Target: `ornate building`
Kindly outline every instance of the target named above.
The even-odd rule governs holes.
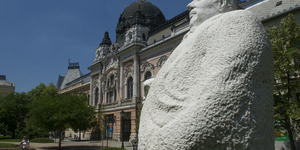
[[[186,11],[169,20],[166,20],[161,10],[151,3],[144,0],[138,0],[125,8],[119,19],[116,29],[116,42],[111,42],[108,32],[105,32],[104,37],[95,52],[95,58],[91,66],[87,68],[92,72],[83,75],[79,68],[79,63],[69,63],[68,70],[65,76],[59,76],[57,83],[57,88],[59,93],[72,94],[87,93],[89,97],[89,103],[96,108],[96,112],[99,112],[100,105],[105,107],[104,113],[107,115],[106,125],[112,127],[106,131],[105,137],[118,141],[120,140],[121,132],[121,124],[124,130],[123,139],[127,141],[136,137],[136,130],[135,121],[138,116],[138,110],[142,99],[145,95],[143,87],[144,82],[149,79],[155,77],[159,70],[180,42],[184,35],[189,29],[189,12]],[[79,136],[79,133],[75,133],[70,129],[66,129],[66,136],[75,137],[81,136],[81,138],[86,140],[93,139],[99,139],[100,135],[96,128],[83,132]],[[121,122],[120,112],[123,110],[125,112],[125,116]]]
[[[116,30],[116,42],[112,43],[106,31],[102,41],[96,51],[96,55],[93,64],[87,69],[91,70],[90,76],[91,80],[90,89],[90,105],[95,106],[98,110],[100,106],[106,106],[104,111],[108,118],[106,125],[110,125],[112,130],[106,132],[106,137],[116,140],[120,140],[121,132],[121,124],[124,130],[123,139],[127,141],[135,138],[136,134],[135,120],[138,116],[137,111],[141,102],[142,97],[145,95],[143,87],[143,84],[147,79],[155,77],[161,67],[180,42],[184,35],[189,29],[188,27],[189,23],[188,10],[167,21],[161,11],[152,3],[142,0],[138,0],[125,8],[119,19]],[[120,113],[123,109],[125,113],[125,117],[121,123]]]

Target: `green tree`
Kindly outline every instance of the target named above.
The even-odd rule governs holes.
[[[28,92],[28,95],[34,97],[35,100],[37,100],[44,96],[54,96],[58,94],[57,91],[57,89],[53,83],[50,83],[47,87],[44,83],[40,83],[40,85],[36,86],[37,87]]]
[[[25,93],[24,92],[22,93],[11,93],[5,96],[0,98],[0,122],[4,125],[2,126],[6,126],[8,131],[10,131],[12,134],[12,138],[15,138],[16,129],[21,128],[23,124],[24,126],[25,124],[24,120],[25,121],[28,111],[29,113],[29,107],[28,109],[27,105],[32,102],[32,98]]]
[[[42,137],[48,137],[49,133],[50,132],[42,128],[38,127],[32,123],[28,120],[26,122],[26,127],[22,129],[17,137],[18,138],[22,139],[25,134],[30,140],[35,138]]]
[[[31,122],[37,126],[45,129],[50,131],[54,131],[58,130],[60,133],[69,126],[75,130],[85,130],[89,128],[89,122],[91,121],[92,117],[95,113],[95,107],[89,107],[87,101],[88,101],[87,96],[82,94],[78,95],[74,95],[68,96],[60,94],[55,95],[57,96],[40,96],[39,100],[33,101],[30,107],[31,109],[29,114]],[[59,147],[61,147],[61,134],[60,134]]]
[[[299,88],[299,82],[300,56],[299,52],[300,44],[300,27],[291,13],[287,17],[283,18],[280,24],[279,28],[275,26],[267,28],[268,35],[270,39],[274,53],[274,73],[275,77],[274,88],[274,112],[275,120],[280,123],[280,125],[288,131],[292,150],[296,150],[293,135],[293,129],[290,121],[299,122],[299,110],[300,106],[299,101],[296,100],[295,96],[295,90]]]
[[[7,133],[7,127],[4,123],[0,123],[0,134],[3,134],[5,137]]]
[[[88,98],[85,94],[82,94],[78,95],[67,96],[70,100],[71,101],[76,102],[78,103],[76,107],[72,108],[77,110],[73,112],[75,113],[72,115],[76,117],[69,122],[70,127],[76,132],[79,131],[79,133],[82,131],[84,131],[93,126],[94,126],[92,122],[95,114],[95,108],[93,107],[89,107],[88,104]],[[81,138],[82,137],[79,137],[79,141]],[[78,118],[77,118],[78,116],[82,116]],[[82,101],[77,101],[80,100]],[[81,135],[80,133],[79,135]]]

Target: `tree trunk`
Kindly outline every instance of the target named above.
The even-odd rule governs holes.
[[[291,150],[296,150],[295,143],[293,137],[293,133],[290,122],[289,114],[286,114],[285,112],[285,121],[286,123],[289,136],[291,148]],[[287,93],[288,93],[292,92],[290,90],[290,85],[289,87],[290,83],[291,78],[290,80],[289,70],[288,72],[287,70],[287,75],[288,89]],[[290,101],[290,99],[288,96],[288,101]]]
[[[290,122],[289,118],[285,117],[285,121],[286,123],[289,136],[291,148],[291,150],[296,150],[295,143],[293,137],[293,133]],[[285,116],[287,116],[286,114]]]
[[[13,130],[13,134],[12,137],[14,140],[15,136],[15,130]]]
[[[59,129],[59,148],[61,148],[61,144],[62,134],[61,135],[62,129]]]

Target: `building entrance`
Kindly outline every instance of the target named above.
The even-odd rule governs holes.
[[[123,123],[123,131],[124,129],[123,134],[123,140],[125,141],[129,141],[131,132],[131,113],[129,112],[130,113],[126,113],[124,114]]]

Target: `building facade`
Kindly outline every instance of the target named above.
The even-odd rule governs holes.
[[[106,132],[106,137],[119,141],[122,129],[125,131],[122,138],[126,141],[133,140],[137,136],[135,121],[138,117],[138,110],[142,99],[145,95],[143,84],[146,80],[155,77],[161,67],[181,41],[184,35],[189,29],[189,12],[186,11],[167,21],[161,11],[152,3],[145,1],[138,0],[125,8],[119,19],[116,30],[116,42],[112,43],[107,32],[106,32],[102,41],[96,51],[94,62],[88,69],[91,70],[90,76],[91,80],[90,89],[90,105],[95,106],[98,110],[101,105],[105,107],[104,113],[109,117],[106,125],[113,129]],[[123,109],[125,116],[121,121],[120,113]]]

